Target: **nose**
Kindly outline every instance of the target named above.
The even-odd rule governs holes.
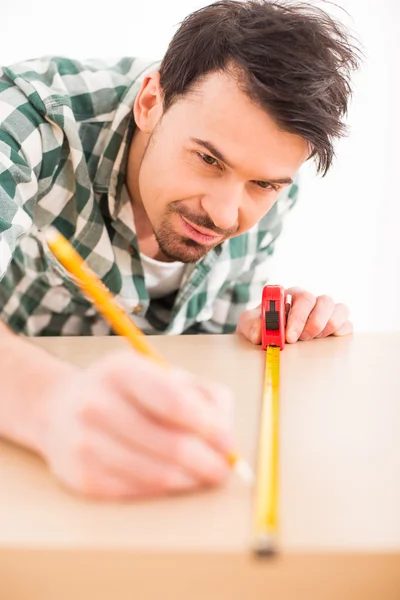
[[[201,203],[202,207],[211,219],[216,227],[225,230],[231,229],[238,226],[239,208],[242,202],[243,190],[238,186],[234,189],[231,188],[227,189],[219,189],[203,197]]]

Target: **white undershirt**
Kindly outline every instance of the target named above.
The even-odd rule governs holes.
[[[179,289],[183,278],[187,269],[187,264],[179,262],[165,262],[155,260],[141,253],[140,255],[145,278],[146,288],[151,299],[163,297]]]
[[[158,298],[166,296],[180,288],[183,279],[185,275],[189,275],[194,265],[180,262],[169,262],[157,261],[141,253],[140,254],[141,261],[144,273],[146,288],[151,299]],[[131,201],[125,185],[122,187],[123,202],[128,201],[131,207]],[[131,211],[133,221],[129,224],[135,233],[137,233],[134,221],[133,208]]]

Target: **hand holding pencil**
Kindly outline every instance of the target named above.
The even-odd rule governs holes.
[[[79,279],[82,289],[94,300],[97,307],[113,324],[115,329],[126,337],[139,352],[127,350],[104,358],[84,371],[73,368],[57,381],[43,401],[47,434],[43,436],[41,451],[58,478],[71,489],[92,497],[115,498],[145,497],[190,490],[219,483],[227,476],[234,461],[232,427],[233,398],[228,388],[201,380],[186,372],[168,365],[148,344],[146,339],[130,320],[112,300],[109,292],[88,269],[66,240],[56,232],[50,231],[47,238],[50,248],[69,270]]]
[[[231,470],[224,456],[232,448],[231,421],[232,398],[225,388],[205,384],[186,372],[176,369],[164,369],[140,354],[128,349],[106,356],[83,371],[73,368],[55,382],[41,403],[46,424],[40,450],[56,477],[71,490],[92,498],[121,499],[149,497],[194,490],[222,482]]]

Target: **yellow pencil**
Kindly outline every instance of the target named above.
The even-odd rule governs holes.
[[[49,248],[60,263],[77,279],[77,283],[118,335],[124,336],[138,352],[154,360],[163,366],[168,367],[168,363],[150,344],[143,333],[133,322],[120,306],[107,288],[86,264],[82,258],[65,237],[54,228],[50,226],[44,234]],[[227,460],[244,481],[249,483],[253,482],[253,474],[249,464],[235,454],[227,455]]]

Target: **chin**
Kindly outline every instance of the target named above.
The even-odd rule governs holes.
[[[195,263],[204,257],[208,253],[215,247],[206,247],[190,239],[183,239],[178,242],[174,240],[166,243],[158,242],[161,250],[165,256],[171,260],[186,263]]]

